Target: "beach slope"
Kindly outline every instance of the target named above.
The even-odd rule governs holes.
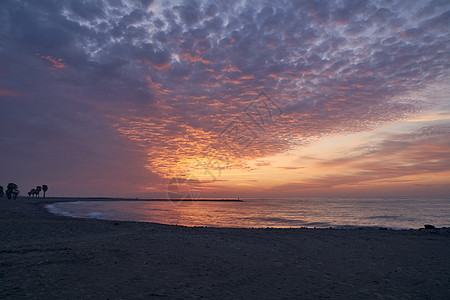
[[[52,215],[43,210],[43,199],[22,199],[15,201],[1,199],[0,208],[0,299],[36,298],[41,299],[109,299],[143,298],[148,299],[197,299],[201,298],[220,299],[316,299],[320,298],[343,299],[387,299],[392,298],[415,299],[450,299],[450,233],[449,229],[395,231],[387,230],[283,229],[250,229],[192,228],[145,223],[66,218]]]

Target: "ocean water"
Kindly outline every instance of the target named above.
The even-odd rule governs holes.
[[[287,228],[292,227],[345,228],[368,227],[382,227],[396,229],[422,228],[424,224],[431,224],[437,227],[450,227],[450,197],[429,197],[425,198],[415,197],[401,197],[391,198],[314,198],[292,199],[244,199],[244,202],[221,202],[189,201],[176,203],[171,201],[91,201],[61,202],[47,205],[47,209],[52,213],[74,217],[132,221],[153,222],[165,224],[191,226],[226,227],[259,228],[266,227]]]

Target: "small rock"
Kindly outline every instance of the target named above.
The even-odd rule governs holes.
[[[427,224],[423,226],[425,227],[423,228],[428,229],[435,229],[436,227],[432,225]]]

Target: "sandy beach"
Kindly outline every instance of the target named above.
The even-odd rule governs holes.
[[[450,299],[450,229],[392,231],[388,230],[286,229],[253,229],[193,228],[146,223],[67,218],[53,215],[44,210],[42,205],[56,201],[53,199],[21,199],[16,201],[0,199],[0,298],[5,299],[195,299],[443,299]]]

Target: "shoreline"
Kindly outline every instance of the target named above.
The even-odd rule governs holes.
[[[141,199],[123,198],[101,197],[81,197],[77,198],[71,197],[54,197],[52,198],[41,199],[32,198],[27,200],[37,201],[41,204],[41,208],[52,215],[75,218],[97,219],[115,221],[121,221],[142,222],[147,223],[150,221],[134,220],[123,220],[111,218],[103,218],[76,216],[70,214],[58,213],[58,210],[52,212],[50,208],[46,207],[55,203],[74,202],[107,202],[111,201],[116,202],[172,202],[176,203],[183,202],[246,202],[243,200],[221,199],[223,200],[215,199],[187,200],[155,199]],[[249,227],[235,226],[193,225],[170,224],[157,222],[151,222],[166,225],[173,225],[189,227],[227,228],[240,228],[244,229],[265,228],[290,229],[300,228],[305,229],[323,229],[356,230],[393,230],[397,231],[402,230],[428,230],[433,229],[438,230],[442,229],[443,230],[450,229],[450,227],[440,227],[430,226],[433,228],[424,228],[429,224],[423,224],[422,227],[395,227],[387,225],[381,226],[375,225],[371,226],[367,225],[349,225],[345,224],[337,225],[330,225],[322,226],[314,224],[307,224],[299,226],[247,226]]]
[[[420,298],[437,299],[450,298],[450,229],[422,230],[357,230],[294,228],[290,229],[270,228],[235,228],[189,227],[152,223],[75,218],[54,215],[44,209],[44,205],[60,201],[53,199],[0,200],[0,299],[32,298],[111,298],[189,299],[208,298],[234,299],[287,298],[307,299],[328,298],[336,299],[361,298]]]

